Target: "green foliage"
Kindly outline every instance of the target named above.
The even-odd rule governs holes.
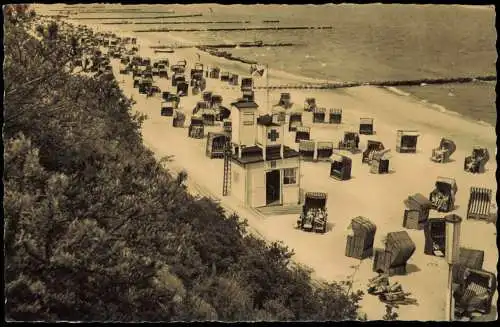
[[[386,307],[386,312],[383,317],[383,320],[389,321],[393,321],[397,320],[399,316],[397,312],[394,310],[398,308],[398,306],[396,305],[392,305],[386,304],[385,309]]]
[[[152,152],[143,146],[140,129],[145,117],[131,112],[131,100],[124,96],[115,80],[71,74],[67,67],[75,54],[75,41],[65,36],[56,23],[45,28],[32,27],[43,36],[39,42],[20,25],[6,22],[4,79],[5,83],[5,160],[4,179],[6,312],[9,319],[20,320],[176,321],[211,320],[329,320],[356,319],[361,293],[351,293],[346,285],[334,283],[324,286],[312,286],[310,271],[290,264],[294,253],[281,243],[265,243],[246,232],[247,223],[234,215],[227,215],[220,205],[206,198],[193,197],[185,191],[186,172],[173,177],[162,167],[169,162],[156,161]]]

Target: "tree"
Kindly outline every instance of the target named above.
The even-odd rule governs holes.
[[[397,305],[393,305],[385,304],[386,312],[383,317],[383,320],[392,321],[397,320],[399,316],[397,312],[394,310],[398,308],[398,306]]]

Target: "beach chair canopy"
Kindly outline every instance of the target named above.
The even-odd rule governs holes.
[[[416,137],[420,136],[420,133],[418,131],[414,130],[398,130],[398,134],[402,135],[403,136]]]
[[[195,66],[195,70],[199,71],[203,71],[204,69],[204,65],[201,63],[196,63]]]
[[[207,103],[204,101],[198,101],[196,105],[196,107],[198,110],[201,109],[207,109],[209,107]]]
[[[432,207],[432,202],[427,198],[423,195],[419,193],[416,193],[416,194],[409,196],[408,195],[408,199],[404,201],[405,205],[406,205],[411,208],[415,208],[415,205],[419,206],[419,207],[427,209]]]
[[[175,74],[173,77],[174,81],[179,82],[185,82],[186,80],[185,76],[182,74]]]
[[[196,125],[202,126],[203,124],[203,118],[199,116],[192,116],[191,119],[191,125],[197,126]]]
[[[311,140],[300,140],[299,147],[299,151],[314,151],[315,147],[315,141]]]
[[[385,150],[380,150],[375,152],[373,155],[373,159],[376,160],[385,160],[390,158],[391,156],[390,151],[392,150],[388,149],[383,149]]]
[[[252,88],[253,86],[253,79],[251,78],[242,78],[241,83],[241,87],[244,88]]]
[[[375,234],[377,228],[375,224],[366,218],[361,216],[359,216],[352,219],[350,225],[349,223],[348,229],[351,229],[356,232],[362,234]]]
[[[333,153],[331,157],[332,162],[342,162],[351,160],[350,158],[337,153]]]
[[[316,99],[314,98],[306,98],[305,100],[305,104],[310,105],[315,105],[316,103]]]
[[[436,183],[435,182],[436,189],[443,193],[448,194],[452,193],[452,191],[454,195],[457,191],[457,185],[455,179],[451,178],[443,177],[438,177]]]
[[[212,103],[216,103],[221,104],[223,100],[222,96],[218,95],[212,95],[211,100]]]
[[[180,99],[178,95],[174,94],[169,94],[166,100],[166,101],[170,101],[175,102],[173,101],[177,102],[180,102]]]
[[[350,140],[354,140],[358,137],[359,137],[358,133],[356,132],[355,132],[348,131],[344,132],[344,140],[346,141]]]
[[[173,108],[174,106],[174,102],[172,101],[163,101],[161,104],[161,108]]]
[[[160,64],[164,64],[162,65],[168,66],[169,64],[169,60],[166,58],[162,59],[161,59],[157,62]]]
[[[309,133],[310,131],[310,127],[306,126],[297,126],[296,128],[296,132],[298,132]]]
[[[447,149],[450,155],[454,153],[456,150],[456,144],[451,140],[446,138],[442,138],[440,142],[440,149]]]
[[[178,110],[175,110],[174,113],[174,117],[177,119],[185,119],[185,114],[182,112]]]
[[[377,150],[377,151],[385,149],[383,143],[379,141],[369,140],[367,142],[367,150],[370,151]]]
[[[392,252],[391,259],[391,265],[398,265],[405,264],[415,251],[416,247],[415,243],[412,240],[409,235],[406,231],[400,231],[398,232],[391,232],[387,234],[386,241],[386,251]]]
[[[145,79],[143,78],[140,83],[143,85],[148,86],[152,86],[153,81],[149,79]]]
[[[333,142],[323,141],[317,143],[317,149],[320,150],[328,150],[333,149],[334,146]]]
[[[489,153],[487,149],[483,147],[479,146],[475,146],[473,147],[473,151],[472,153],[474,157],[483,157],[486,163],[489,159]]]
[[[306,210],[314,208],[325,208],[327,200],[327,194],[323,192],[306,192],[304,206]]]
[[[229,118],[231,114],[231,113],[230,109],[221,106],[218,111],[220,116],[222,120]]]

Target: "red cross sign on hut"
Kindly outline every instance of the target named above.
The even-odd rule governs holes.
[[[269,139],[273,142],[275,142],[279,137],[279,133],[275,130],[274,129],[272,130],[268,133],[268,139]]]

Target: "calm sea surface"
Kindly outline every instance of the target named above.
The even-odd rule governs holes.
[[[233,54],[269,64],[271,68],[282,70],[299,75],[331,80],[358,81],[470,76],[495,74],[496,48],[495,13],[493,8],[482,9],[448,5],[310,5],[292,6],[270,5],[239,5],[225,6],[213,4],[193,5],[135,6],[145,11],[174,9],[176,14],[202,13],[202,17],[133,20],[129,17],[169,15],[164,13],[137,12],[96,14],[80,14],[79,17],[99,17],[103,23],[102,17],[121,17],[132,22],[150,22],[155,24],[135,24],[119,25],[126,31],[159,28],[195,28],[258,26],[313,26],[324,25],[333,26],[332,30],[223,31],[213,32],[168,32],[170,36],[183,40],[206,44],[261,40],[267,42],[289,42],[301,44],[295,47],[230,49]],[[494,124],[496,120],[495,93],[495,83],[475,83],[460,85],[449,85],[399,88],[407,92],[470,118]],[[167,22],[225,21],[251,21],[245,24],[161,24]],[[139,38],[146,38],[154,42],[169,43],[164,33],[137,33]],[[265,20],[279,20],[279,24],[262,22]]]

